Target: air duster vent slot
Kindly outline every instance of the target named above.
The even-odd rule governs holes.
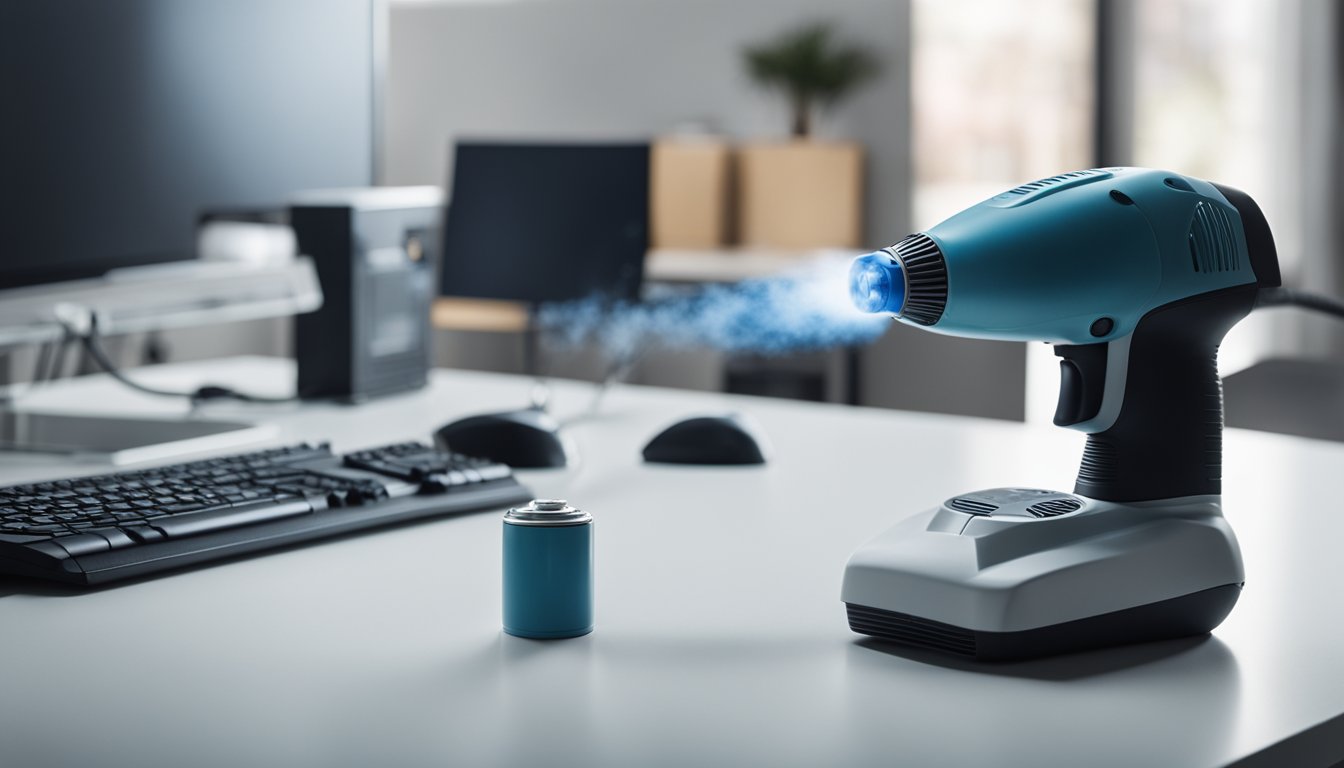
[[[871,607],[847,603],[846,608],[851,629],[856,632],[910,646],[930,649],[967,657],[976,657],[978,648],[975,635],[970,630],[915,616]]]
[[[1233,271],[1240,269],[1234,226],[1228,212],[1219,206],[1201,200],[1195,207],[1188,236],[1192,265],[1195,272],[1210,273]]]
[[[1100,169],[1089,169],[1070,172],[1027,183],[1013,188],[990,199],[987,204],[994,207],[1015,207],[1064,189],[1112,177],[1111,171]]]
[[[1073,499],[1053,499],[1030,505],[1026,510],[1033,516],[1039,518],[1054,517],[1076,511],[1082,507],[1081,502]]]
[[[977,500],[963,497],[956,497],[947,501],[945,505],[955,510],[971,514],[982,515],[987,515],[998,509],[998,506],[992,503]]]
[[[1049,187],[1053,187],[1096,177],[1109,177],[1111,173],[1097,169],[1090,169],[1066,173],[1042,179],[1019,186],[1009,190],[1009,194],[1026,195]]]

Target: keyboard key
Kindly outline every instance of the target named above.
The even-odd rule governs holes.
[[[351,459],[347,457],[345,464],[350,467],[367,470],[404,480],[411,481],[417,480],[423,474],[420,470],[410,467],[402,466],[384,461],[369,459]]]
[[[73,556],[78,556],[107,550],[111,547],[106,539],[97,535],[84,532],[57,537],[51,540],[58,544]]]
[[[274,460],[278,463],[290,464],[296,462],[322,458],[332,458],[332,453],[328,448],[324,447],[319,448],[306,447],[285,452],[284,454],[276,456]]]
[[[164,539],[165,537],[163,533],[147,525],[129,525],[123,527],[122,530],[136,541],[143,542],[152,542]]]
[[[98,528],[92,528],[84,530],[83,533],[99,536],[106,540],[112,549],[118,549],[135,545],[135,541],[123,531],[114,527],[102,527]]]
[[[193,535],[240,526],[312,513],[314,507],[305,498],[277,503],[259,502],[223,509],[211,509],[151,519],[147,522],[170,538]]]

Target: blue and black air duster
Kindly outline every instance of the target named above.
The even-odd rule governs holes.
[[[1010,487],[962,494],[881,534],[852,555],[841,593],[854,631],[903,643],[986,659],[1018,658],[1207,633],[1233,609],[1244,579],[1239,547],[1220,507],[1222,400],[1215,356],[1225,333],[1254,307],[1261,291],[1281,284],[1276,252],[1268,224],[1253,199],[1235,189],[1157,169],[1107,168],[1067,173],[1009,189],[889,248],[856,259],[851,269],[851,297],[860,308],[940,333],[977,338],[1050,342],[1060,358],[1060,395],[1053,423],[1088,434],[1073,493]]]

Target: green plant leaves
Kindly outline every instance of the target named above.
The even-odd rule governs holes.
[[[774,40],[760,45],[747,47],[743,53],[748,72],[760,85],[781,89],[788,95],[795,112],[795,133],[800,122],[798,111],[810,111],[813,103],[834,103],[880,72],[880,63],[872,52],[860,46],[844,44],[836,40],[833,27],[829,23],[818,22],[787,32]],[[800,123],[806,128],[808,121],[804,115]]]

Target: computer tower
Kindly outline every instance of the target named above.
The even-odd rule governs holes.
[[[332,399],[351,402],[415,389],[426,385],[431,353],[430,310],[434,294],[437,229],[442,218],[442,194],[434,186],[315,191],[298,194],[289,211],[300,253],[313,258],[325,298],[321,310],[296,317],[295,334],[299,396],[306,399]]]

